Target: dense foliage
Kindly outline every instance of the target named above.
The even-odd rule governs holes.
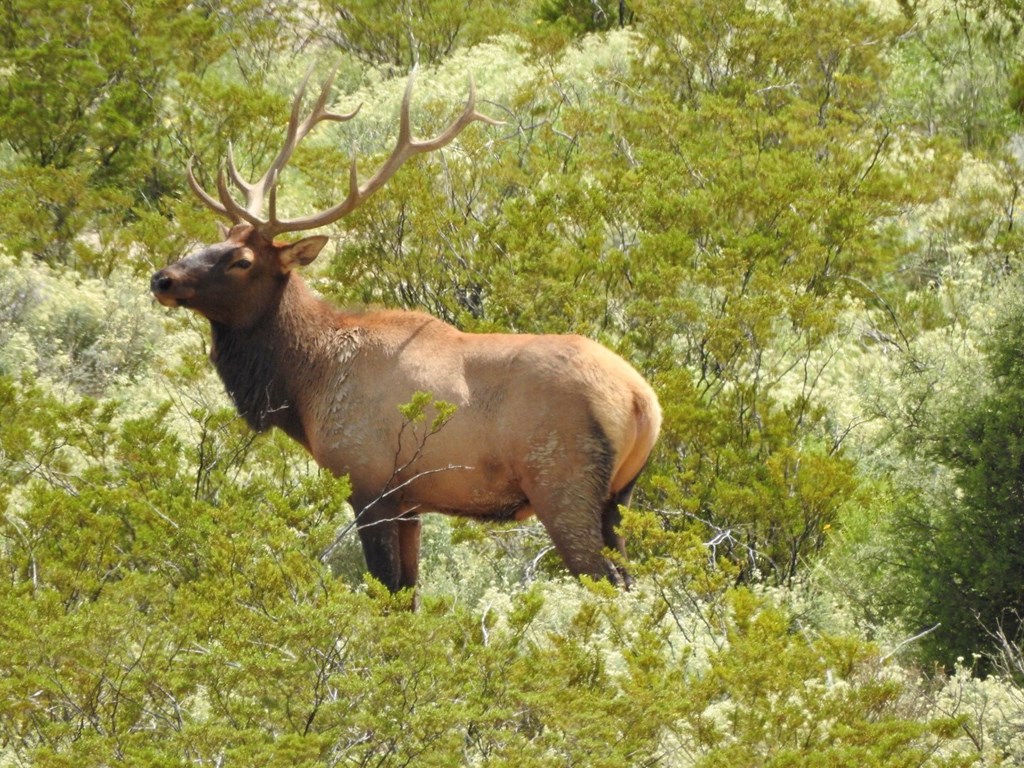
[[[1020,196],[1024,180],[1022,21],[1018,4],[996,0],[754,1],[516,2],[95,2],[0,3],[0,733],[0,765],[205,765],[999,765],[1024,760],[1023,393]],[[425,529],[421,610],[364,580],[345,479],[326,476],[280,434],[254,437],[234,415],[206,359],[206,323],[157,308],[146,296],[149,273],[215,236],[213,224],[183,184],[188,161],[209,186],[229,144],[243,173],[261,172],[278,147],[292,89],[307,70],[337,69],[334,101],[360,118],[316,133],[297,152],[280,186],[283,215],[311,213],[344,196],[351,151],[365,176],[388,151],[407,70],[419,66],[413,121],[424,134],[458,110],[472,72],[483,108],[505,125],[468,129],[449,150],[409,166],[333,232],[334,250],[310,276],[316,289],[341,304],[419,307],[471,331],[582,332],[621,352],[656,385],[666,416],[663,435],[625,524],[637,587],[627,594],[568,579],[537,525],[486,527],[429,517]]]

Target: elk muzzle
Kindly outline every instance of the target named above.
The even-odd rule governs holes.
[[[172,268],[167,268],[157,272],[152,276],[150,285],[151,291],[159,303],[167,307],[186,306],[188,300],[194,296],[195,292],[194,288],[186,285],[181,275],[177,274]]]

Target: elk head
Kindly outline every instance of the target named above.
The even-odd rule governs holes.
[[[156,273],[151,280],[151,291],[163,306],[189,308],[217,324],[240,329],[253,326],[273,304],[282,280],[292,268],[311,263],[328,240],[322,236],[308,237],[290,245],[269,240],[250,224],[242,223],[230,228],[223,242],[209,246]]]

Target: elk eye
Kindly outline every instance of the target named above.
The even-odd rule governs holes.
[[[245,258],[241,258],[236,261],[230,265],[229,269],[237,269],[243,271],[249,269],[252,265],[252,260]]]

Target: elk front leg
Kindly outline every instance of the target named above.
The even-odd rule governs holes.
[[[393,593],[398,591],[400,579],[400,552],[398,540],[398,522],[375,522],[358,526],[358,530],[368,571],[377,580]]]
[[[399,589],[415,588],[418,580],[418,565],[420,549],[421,522],[418,515],[411,515],[398,521],[398,534],[400,569]]]
[[[352,505],[359,510],[358,530],[368,571],[390,591],[394,593],[406,588],[415,588],[418,575],[420,532],[420,521],[418,516],[403,517],[400,509],[395,505],[376,500],[365,506]]]

